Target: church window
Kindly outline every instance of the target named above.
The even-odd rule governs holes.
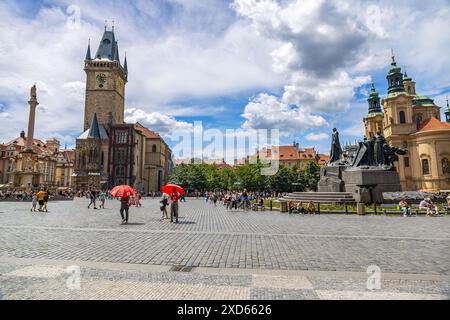
[[[430,170],[429,161],[428,159],[423,159],[422,162],[422,167],[423,175],[428,175],[430,174]]]
[[[101,155],[101,165],[104,165],[104,152],[102,152]]]
[[[407,123],[406,122],[406,118],[405,113],[404,111],[400,111],[399,114],[399,119],[401,124]]]
[[[405,168],[409,168],[410,166],[409,157],[404,157],[404,166]]]
[[[443,158],[441,164],[442,162],[442,170],[443,174],[450,174],[450,163],[448,159],[449,158]]]
[[[416,123],[418,129],[421,124],[422,124],[423,118],[421,114],[420,114],[416,116]]]

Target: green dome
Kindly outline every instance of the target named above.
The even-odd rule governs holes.
[[[424,95],[416,95],[413,99],[413,105],[416,106],[435,106],[434,101],[434,100]]]

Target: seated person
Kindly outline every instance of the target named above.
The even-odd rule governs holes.
[[[402,210],[404,217],[410,216],[411,214],[411,209],[410,209],[408,204],[406,200],[403,197],[399,203],[400,209]]]
[[[305,212],[305,207],[304,209],[302,201],[299,201],[297,205],[297,212],[300,214],[304,214]]]
[[[295,210],[295,204],[293,200],[292,199],[289,203],[289,212],[290,214],[294,212],[293,211]]]
[[[259,199],[259,200],[258,204],[261,209],[264,209],[264,201],[262,197]]]
[[[432,215],[438,215],[439,213],[437,206],[432,202],[431,198],[425,198],[424,200],[420,202],[419,207],[420,209],[424,209],[427,210],[427,216]]]
[[[308,214],[316,214],[316,209],[314,204],[313,201],[310,201],[307,206],[306,210]]]

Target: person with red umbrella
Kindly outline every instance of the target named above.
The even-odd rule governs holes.
[[[171,184],[167,184],[169,185],[166,185],[162,188],[162,192],[169,194],[170,203],[171,221],[170,221],[172,224],[175,217],[175,223],[178,223],[179,212],[178,207],[178,203],[180,198],[184,193],[184,189],[181,187],[177,185]]]
[[[129,209],[131,201],[130,196],[134,196],[135,192],[133,188],[127,185],[120,185],[122,186],[117,186],[113,188],[110,192],[112,196],[116,197],[120,197],[121,201],[120,214],[122,218],[122,224],[127,224],[128,222],[129,213]],[[125,215],[124,217],[124,213],[125,211]]]

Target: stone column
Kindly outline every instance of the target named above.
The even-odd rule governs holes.
[[[33,85],[30,92],[30,99],[28,102],[30,106],[29,116],[28,127],[27,138],[26,149],[29,150],[33,150],[34,131],[35,123],[35,114],[36,108],[39,104],[37,100],[36,89],[36,85]]]

